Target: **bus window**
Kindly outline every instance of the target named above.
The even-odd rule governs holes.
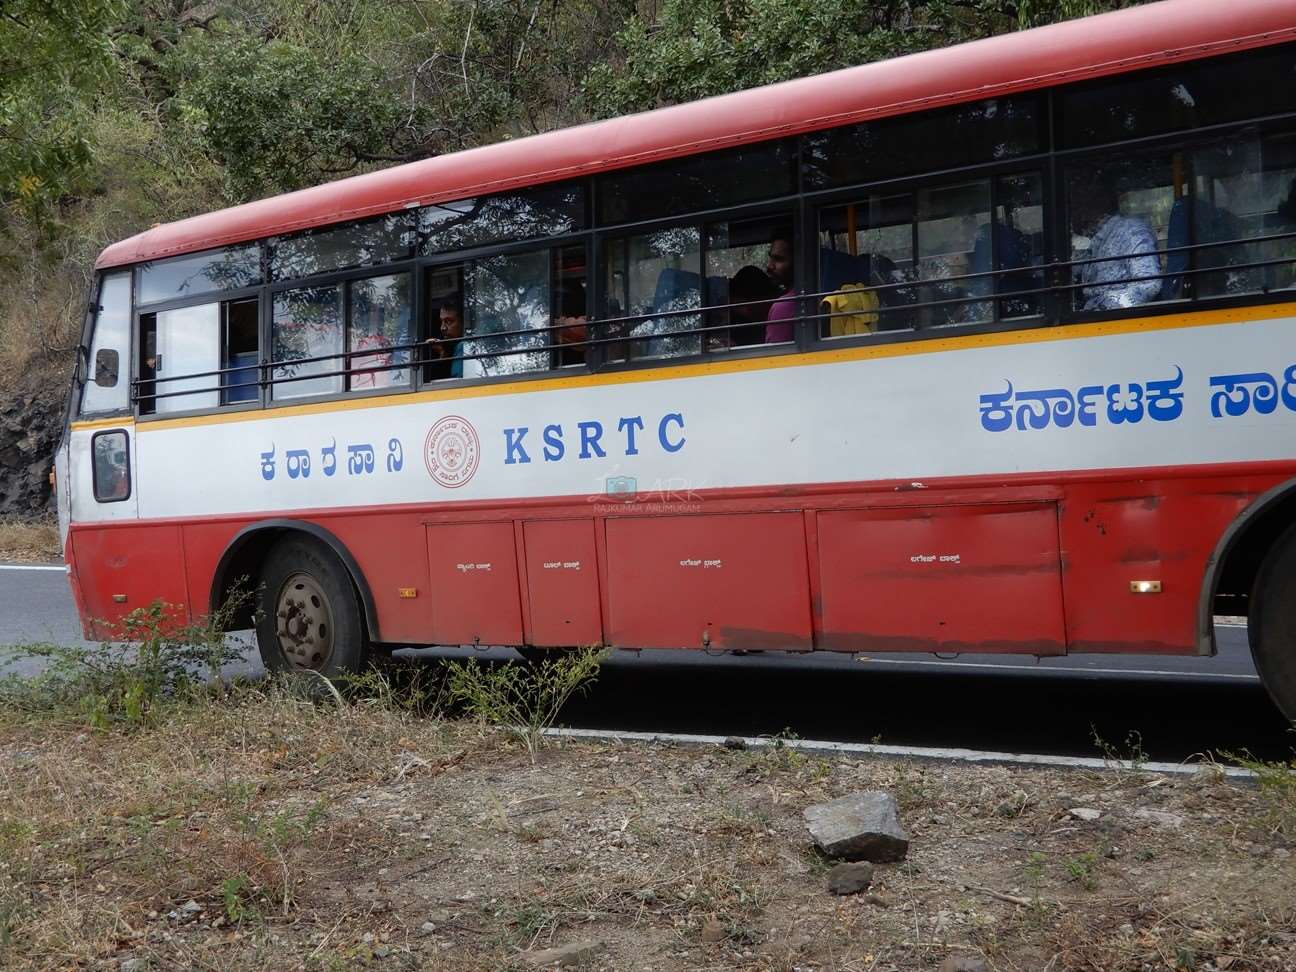
[[[992,269],[997,271],[988,287],[984,277],[970,282],[969,292],[987,293],[992,291],[1001,295],[997,312],[1002,320],[1038,315],[1042,309],[1041,294],[1045,286],[1044,271],[1029,267],[1042,267],[1044,260],[1043,187],[1041,175],[1033,172],[999,177],[994,184],[994,215],[993,238],[979,233],[970,268],[974,274]],[[993,265],[987,258],[984,243],[992,243]]]
[[[773,343],[793,339],[798,300],[793,289],[795,248],[790,215],[714,223],[707,225],[706,266],[706,306],[726,308],[709,311],[706,318],[708,350]]]
[[[348,287],[350,317],[349,347],[353,353],[349,362],[351,391],[404,386],[409,384],[410,374],[406,366],[411,358],[408,349],[401,347],[410,343],[410,321],[412,312],[410,274],[403,273],[351,281]]]
[[[407,259],[412,255],[415,237],[413,216],[408,212],[400,212],[372,219],[271,240],[269,250],[272,281],[283,281],[349,268],[385,264]]]
[[[978,181],[919,190],[916,197],[917,279],[924,284],[917,289],[920,327],[929,327],[981,322],[992,318],[992,306],[985,302],[969,302],[965,299],[975,290],[968,278],[974,271],[974,257],[979,243],[984,251],[991,249],[990,180]]]
[[[222,367],[220,309],[218,302],[141,315],[142,357],[140,364],[140,409],[142,414],[171,412],[214,407],[219,403],[218,390],[221,383],[216,373]]]
[[[583,365],[588,358],[588,272],[586,248],[582,245],[553,249],[555,291],[552,313],[555,329],[550,342],[556,344],[554,366],[559,368]]]
[[[566,183],[517,192],[430,205],[418,210],[419,251],[424,254],[448,252],[504,242],[563,235],[585,226],[585,195],[583,186],[577,183]]]
[[[427,291],[430,311],[423,344],[423,381],[427,382],[463,376],[463,268],[459,266],[443,266],[429,269]]]
[[[272,374],[272,397],[277,400],[341,392],[343,388],[344,350],[341,285],[288,289],[274,294],[272,316],[272,359],[277,363]]]
[[[687,356],[701,353],[701,314],[679,313],[702,307],[701,233],[697,226],[681,226],[610,241],[606,250],[606,318],[629,318],[614,322],[605,337],[626,337],[624,348],[612,345],[609,355],[612,360]]]
[[[1258,262],[1274,261],[1263,269],[1265,287],[1270,290],[1289,289],[1296,287],[1296,134],[1267,139],[1262,145],[1263,170],[1256,206],[1260,236],[1279,237],[1268,243],[1255,245],[1251,257]]]
[[[549,369],[550,321],[550,255],[547,249],[518,254],[502,254],[472,261],[466,267],[464,277],[464,354],[472,357],[464,362],[463,377],[509,375]]]
[[[227,291],[261,284],[260,246],[254,245],[232,247],[166,260],[141,264],[137,268],[137,304],[143,304],[196,296],[211,291]]]
[[[89,372],[81,394],[80,413],[85,415],[126,410],[129,406],[130,374],[126,365],[130,358],[130,323],[131,277],[129,271],[106,274],[101,282],[89,353]]]
[[[913,327],[913,316],[908,307],[916,300],[914,288],[908,285],[914,278],[914,197],[910,192],[885,196],[877,195],[820,212],[819,268],[819,292],[826,295],[820,308],[826,312],[819,329],[822,337],[838,337]]]
[[[222,404],[230,404],[256,401],[259,397],[259,373],[258,364],[259,342],[258,303],[256,298],[227,302],[222,305],[223,329],[224,368],[229,369],[222,377]]]
[[[1163,269],[1162,253],[1166,248],[1190,243],[1186,233],[1182,239],[1171,231],[1173,213],[1184,211],[1187,186],[1181,154],[1157,156],[1073,166],[1067,172],[1068,210],[1074,285],[1072,303],[1076,310],[1092,312],[1126,309],[1180,296]]]

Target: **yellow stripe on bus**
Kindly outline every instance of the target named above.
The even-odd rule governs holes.
[[[143,421],[138,426],[138,432],[316,414],[523,393],[644,382],[916,355],[978,348],[1001,347],[1144,332],[1156,332],[1211,325],[1241,323],[1296,315],[1296,304],[1277,304],[1160,315],[1107,322],[1035,327],[1020,330],[951,336],[944,338],[816,350],[802,354],[787,354],[746,358],[721,358],[697,363],[630,370],[446,388],[351,399],[341,399],[267,409]],[[74,421],[75,430],[121,425],[119,420]]]

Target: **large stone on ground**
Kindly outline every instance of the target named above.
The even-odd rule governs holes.
[[[828,872],[828,885],[830,892],[836,895],[847,895],[859,893],[870,887],[873,875],[873,865],[867,862],[848,862],[836,865]]]
[[[907,853],[909,838],[899,825],[896,802],[891,794],[881,791],[864,791],[847,795],[829,802],[808,807],[804,812],[805,821],[812,837],[821,850],[829,857],[877,862],[891,862],[903,860]]]
[[[527,967],[535,969],[563,968],[582,964],[594,958],[602,948],[601,942],[583,941],[547,949],[523,952],[518,955],[518,959]]]

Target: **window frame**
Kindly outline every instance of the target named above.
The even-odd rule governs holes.
[[[106,429],[97,431],[92,434],[90,448],[92,494],[96,503],[105,504],[129,501],[133,495],[133,469],[131,463],[131,437],[129,429],[123,427]],[[98,479],[97,454],[95,450],[97,442],[103,436],[119,434],[125,436],[126,443],[124,450],[127,488],[125,496],[108,499],[101,498],[99,494]]]

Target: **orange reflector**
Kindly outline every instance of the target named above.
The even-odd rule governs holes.
[[[403,599],[412,599],[417,597],[417,589],[411,587],[409,588],[399,588],[399,597]]]
[[[1162,593],[1162,586],[1160,580],[1139,580],[1130,582],[1130,592],[1136,594]]]

